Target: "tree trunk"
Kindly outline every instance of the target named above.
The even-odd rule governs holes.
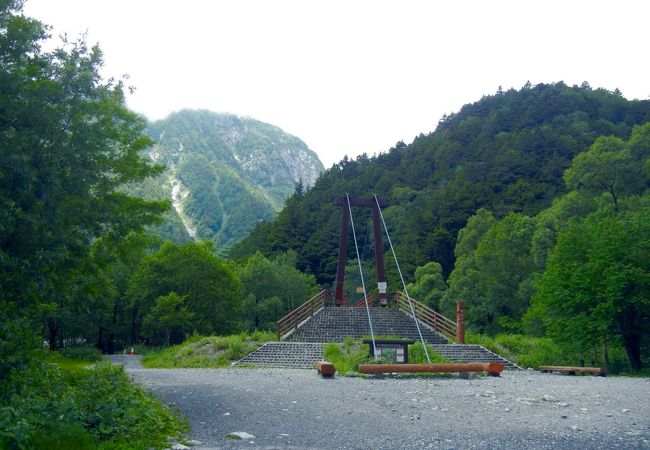
[[[53,319],[48,319],[47,321],[49,340],[49,348],[52,352],[53,351],[57,349],[57,340],[58,328],[55,320]]]
[[[132,345],[136,345],[136,336],[137,338],[136,331],[137,326],[136,324],[138,316],[138,312],[135,308],[132,313],[131,322],[131,333],[130,340]]]
[[[96,348],[100,349],[100,351],[103,351],[103,332],[104,328],[101,326],[99,326],[98,329],[98,336],[96,344]]]
[[[107,349],[107,353],[110,354],[114,354],[115,352],[115,335],[112,331],[109,335]]]
[[[603,337],[602,345],[603,357],[605,368],[609,373],[610,370],[610,366],[608,353],[608,349],[607,336]]]
[[[641,359],[640,344],[641,340],[640,336],[636,333],[624,333],[622,337],[624,346],[630,363],[633,370],[640,371],[642,367]]]

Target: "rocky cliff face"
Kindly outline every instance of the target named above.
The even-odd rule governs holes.
[[[299,139],[283,132],[280,128],[251,119],[227,114],[218,114],[207,111],[183,110],[151,124],[147,132],[156,143],[149,153],[152,159],[168,166],[164,179],[170,184],[175,209],[182,221],[175,220],[176,224],[182,223],[189,234],[198,239],[214,239],[219,248],[224,249],[243,238],[258,221],[272,219],[298,184],[312,185],[323,170],[322,164],[315,153]],[[181,197],[179,186],[183,188]]]

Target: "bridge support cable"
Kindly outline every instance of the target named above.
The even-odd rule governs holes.
[[[359,252],[357,239],[352,214],[350,201],[349,194],[346,193],[347,204],[354,241],[358,264],[365,302],[366,310],[368,318],[371,336],[373,355],[376,355],[376,349],[375,340],[371,317],[366,289],[363,274],[361,261]]]
[[[378,198],[375,193],[373,196],[375,200],[384,229],[385,233],[387,237],[392,254],[403,286],[404,292],[406,295],[413,319],[415,323],[428,363],[431,364],[430,358],[416,315],[415,310],[413,305],[405,283],[391,239],[380,207]]]

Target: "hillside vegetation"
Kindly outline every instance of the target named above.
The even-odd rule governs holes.
[[[560,84],[530,86],[489,96],[442,120],[433,134],[419,136],[409,147],[400,143],[386,153],[371,158],[363,155],[354,160],[345,159],[321,175],[312,189],[294,194],[276,220],[260,224],[230,253],[233,258],[244,258],[254,250],[270,256],[291,249],[297,251],[299,268],[314,275],[321,284],[331,284],[335,278],[340,212],[333,202],[336,196],[366,197],[376,194],[389,201],[384,213],[409,289],[415,297],[453,317],[457,300],[464,301],[469,329],[491,335],[504,332],[551,337],[573,354],[581,354],[584,360],[610,365],[610,356],[624,348],[630,364],[637,371],[647,357],[650,316],[649,296],[650,174],[650,101],[628,101],[617,92]],[[353,213],[364,266],[372,259],[372,234],[369,229],[369,212],[358,209]],[[403,289],[393,264],[387,264],[389,290]],[[356,258],[354,246],[349,242],[348,262]],[[392,256],[385,245],[385,261],[392,261]]]
[[[174,209],[167,215],[165,223],[153,229],[161,236],[179,243],[186,242],[191,238],[214,241],[220,253],[243,238],[256,223],[274,218],[298,184],[311,185],[324,169],[316,154],[299,139],[274,126],[252,119],[200,110],[183,110],[148,125],[147,132],[155,142],[148,154],[153,160],[166,166],[164,174],[132,188],[138,193],[148,198],[174,198]]]

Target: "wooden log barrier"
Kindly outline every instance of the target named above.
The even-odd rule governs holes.
[[[574,375],[578,372],[585,373],[591,373],[600,376],[607,376],[607,370],[599,367],[584,367],[562,366],[539,366],[539,370],[543,373],[556,372],[561,372],[566,373],[570,375]]]
[[[333,377],[335,374],[336,370],[333,364],[329,362],[325,361],[318,361],[315,363],[315,367],[320,374],[324,377],[326,378]]]
[[[359,372],[366,374],[389,373],[398,372],[419,373],[434,372],[438,373],[451,372],[485,372],[490,376],[499,376],[504,367],[502,363],[447,363],[443,364],[359,364]]]

